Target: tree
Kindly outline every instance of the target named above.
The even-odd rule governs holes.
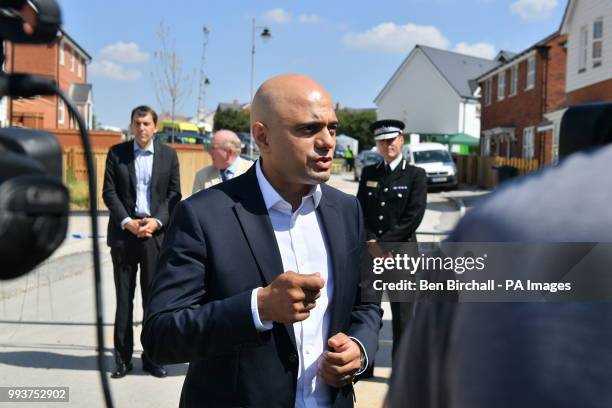
[[[339,123],[337,134],[345,134],[358,140],[360,148],[365,149],[371,148],[375,143],[370,128],[371,124],[376,121],[376,112],[372,110],[363,110],[361,111],[345,109],[336,110],[336,113]]]
[[[247,110],[238,110],[227,109],[223,110],[219,110],[215,113],[213,130],[216,131],[222,129],[227,129],[236,132],[250,132],[250,112]]]
[[[176,40],[172,38],[172,46],[169,45],[170,28],[161,20],[159,29],[156,34],[159,40],[160,48],[154,52],[155,62],[155,70],[151,73],[155,86],[156,95],[161,111],[170,111],[171,121],[175,121],[176,110],[189,94],[194,75],[183,74],[183,60],[176,54]]]

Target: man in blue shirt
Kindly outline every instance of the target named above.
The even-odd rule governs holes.
[[[103,199],[110,212],[107,243],[111,247],[117,302],[114,329],[114,342],[116,367],[111,376],[116,379],[125,376],[132,368],[131,360],[133,351],[133,303],[137,271],[140,266],[140,282],[144,309],[148,301],[149,288],[163,235],[173,207],[181,199],[180,188],[179,166],[176,150],[152,140],[157,129],[157,115],[149,106],[139,106],[132,111],[130,128],[135,140],[112,146],[107,157],[103,191]],[[163,377],[167,374],[164,368],[155,364],[143,354],[143,369],[158,377]]]

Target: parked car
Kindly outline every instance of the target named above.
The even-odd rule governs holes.
[[[210,132],[206,132],[202,133],[204,148],[205,150],[209,150],[212,144],[212,133]]]
[[[457,170],[454,162],[445,145],[437,143],[420,143],[418,144],[407,144],[402,147],[402,154],[408,160],[410,164],[423,168],[427,174],[428,187],[440,187],[453,189],[457,188],[458,183],[457,178]]]
[[[176,133],[188,132],[199,133],[199,129],[196,124],[190,122],[180,121],[174,121],[166,119],[159,122],[158,127],[160,131],[167,132],[171,133],[173,128]]]
[[[382,160],[381,154],[375,151],[365,150],[358,154],[355,160],[354,167],[354,180],[359,182],[364,167],[371,165],[376,164]]]
[[[252,140],[250,133],[244,132],[237,132],[238,137],[241,141],[241,156],[245,156],[251,159],[257,159],[259,156],[259,149],[257,145],[254,140]]]
[[[191,144],[204,144],[205,138],[200,134],[196,132],[175,132],[173,136],[172,131],[160,131],[155,134],[155,138],[161,142],[166,143]]]
[[[334,155],[335,158],[344,158],[345,152],[346,152],[346,148],[342,145],[340,144],[336,144]]]

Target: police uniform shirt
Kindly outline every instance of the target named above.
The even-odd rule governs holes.
[[[410,165],[401,156],[389,164],[389,169],[384,161],[374,165],[368,166],[363,169],[357,196],[363,210],[368,240],[375,240],[383,242],[411,242],[416,241],[415,232],[422,220],[426,208],[427,194],[427,180],[425,171],[418,167]]]

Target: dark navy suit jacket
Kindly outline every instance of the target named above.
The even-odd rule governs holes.
[[[127,217],[136,217],[135,210],[137,198],[134,147],[134,141],[128,141],[111,147],[107,156],[103,190],[103,199],[110,212],[107,234],[107,245],[113,247],[122,246],[126,240],[133,239],[133,235],[128,231],[121,228],[121,221]],[[179,165],[176,150],[159,142],[154,142],[154,150],[151,180],[151,190],[150,205],[151,217],[161,220],[163,227],[154,234],[159,246],[162,240],[164,231],[174,207],[181,199]]]
[[[275,324],[272,330],[261,333],[254,326],[250,303],[251,293],[254,288],[267,285],[283,271],[282,260],[253,166],[247,173],[194,195],[178,205],[164,240],[157,272],[152,285],[150,301],[141,339],[147,354],[156,362],[166,364],[190,362],[182,393],[180,406],[189,407],[294,407],[298,360],[292,324]],[[372,362],[377,350],[382,311],[376,304],[361,303],[359,265],[364,239],[363,221],[357,199],[322,184],[322,198],[317,209],[331,256],[335,280],[329,336],[343,332],[360,340]],[[333,392],[334,407],[353,407],[353,398],[351,385]]]

